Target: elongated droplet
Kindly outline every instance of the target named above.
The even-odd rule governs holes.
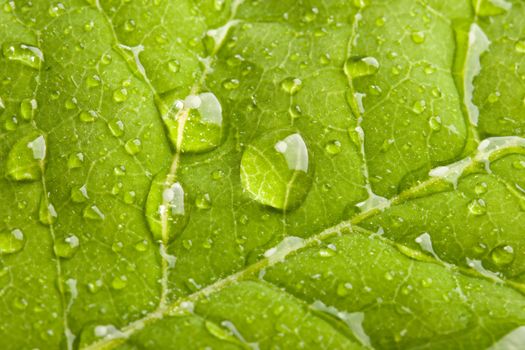
[[[42,194],[40,202],[39,211],[39,219],[42,224],[47,225],[51,225],[55,223],[58,215],[57,214],[56,210],[52,203],[50,203],[46,195]]]
[[[11,229],[13,230],[0,231],[0,256],[10,254],[16,253],[22,250],[25,244],[25,237],[23,233],[20,229]]]
[[[212,150],[219,146],[222,142],[224,129],[223,122],[222,106],[216,96],[210,92],[205,92],[198,95],[190,95],[181,100],[178,96],[178,91],[172,91],[162,95],[157,101],[157,105],[164,121],[168,129],[171,142],[178,149],[183,152],[190,153],[200,153]]]
[[[288,131],[280,131],[265,135],[246,148],[241,159],[241,179],[242,185],[249,195],[262,204],[278,209],[285,210],[294,209],[302,203],[308,193],[312,183],[313,175],[313,169],[310,163],[309,154],[306,143],[300,134]]]
[[[43,136],[35,132],[34,132],[18,140],[8,154],[7,163],[7,176],[12,179],[18,181],[35,181],[41,178],[44,161],[46,154],[46,142]]]
[[[39,69],[44,59],[42,51],[37,47],[21,43],[5,42],[2,47],[3,56],[8,60],[12,61],[16,61],[35,69]]]
[[[379,62],[373,57],[351,57],[346,60],[344,67],[344,71],[348,78],[352,79],[371,75],[375,74],[379,68]]]
[[[163,171],[156,176],[152,182],[148,195],[146,203],[146,216],[148,224],[155,240],[162,241],[171,241],[177,234],[181,232],[188,223],[189,215],[189,204],[184,189],[180,183],[175,181],[168,181],[167,171]]]

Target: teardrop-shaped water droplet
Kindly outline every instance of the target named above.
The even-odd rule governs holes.
[[[71,191],[70,196],[72,201],[76,203],[82,203],[86,201],[89,197],[87,191],[86,185],[84,185],[78,188],[76,187],[71,189]]]
[[[196,197],[195,202],[196,207],[203,210],[207,210],[211,208],[212,204],[211,198],[210,198],[209,194],[205,193],[206,194],[201,194]]]
[[[348,78],[352,79],[372,75],[376,73],[379,69],[379,62],[373,57],[356,57],[355,56],[348,58],[345,62],[344,67],[344,71]]]
[[[485,201],[482,199],[476,199],[472,201],[468,204],[468,208],[469,212],[473,215],[480,216],[485,214],[487,210],[486,207]]]
[[[7,176],[11,179],[18,181],[35,181],[40,179],[41,177],[44,166],[44,161],[46,154],[46,142],[44,137],[37,133],[33,132],[17,141],[10,151],[7,158]]]
[[[306,143],[298,132],[282,131],[272,132],[260,138],[246,148],[241,158],[241,180],[244,190],[257,201],[263,204],[277,209],[288,210],[296,208],[303,202],[311,187],[313,176],[313,168],[310,161],[310,155]]]
[[[79,118],[82,122],[86,123],[90,123],[95,121],[98,117],[96,112],[92,110],[88,111],[81,111],[79,114]]]
[[[121,275],[114,278],[111,283],[111,287],[116,290],[120,290],[124,289],[127,285],[127,278],[125,275]]]
[[[124,147],[127,153],[131,155],[135,155],[139,153],[142,149],[142,143],[140,139],[130,139],[125,143]]]
[[[187,196],[182,186],[179,182],[169,181],[168,171],[163,171],[156,176],[153,180],[146,201],[146,218],[154,239],[160,241],[170,241],[179,233],[184,229],[188,222],[189,216],[189,208]]]
[[[53,204],[49,202],[49,200],[45,194],[42,194],[40,202],[39,211],[39,220],[42,224],[47,225],[51,225],[55,223],[57,219],[58,215],[55,208]]]
[[[80,152],[76,152],[78,153],[74,153],[69,156],[67,163],[68,168],[71,169],[81,168],[84,162],[84,154]]]
[[[34,99],[23,99],[20,105],[20,115],[24,120],[28,121],[32,119],[36,110],[38,107],[37,101]]]
[[[7,60],[20,62],[25,65],[35,69],[39,69],[44,59],[42,52],[39,48],[27,44],[19,43],[5,42],[2,46],[3,55]]]
[[[72,257],[76,252],[79,248],[80,242],[77,236],[73,235],[68,236],[54,242],[54,251],[56,256],[60,258],[68,259]]]
[[[118,137],[122,136],[124,133],[124,124],[121,120],[117,119],[114,119],[108,122],[108,127],[110,130],[113,136]]]
[[[302,89],[303,85],[302,81],[301,80],[297,78],[290,77],[285,79],[281,82],[281,88],[286,92],[291,95],[295,95],[296,94]]]
[[[411,38],[414,43],[419,44],[423,43],[425,40],[425,33],[420,31],[416,32],[414,32],[411,34]]]
[[[99,221],[101,221],[105,219],[105,214],[95,205],[89,205],[83,209],[83,217],[88,220]]]
[[[513,247],[508,245],[502,245],[496,247],[491,251],[490,256],[495,265],[499,267],[503,267],[508,265],[512,263],[513,262],[515,257],[515,253]]]
[[[189,153],[199,153],[209,151],[219,146],[222,142],[224,129],[223,120],[222,107],[216,96],[210,92],[205,92],[198,95],[189,95],[183,100],[177,98],[177,92],[175,90],[162,95],[157,101],[157,105],[169,132],[170,139],[173,145],[181,151]]]
[[[10,254],[16,253],[22,250],[25,244],[25,237],[23,233],[20,229],[11,229],[13,230],[0,231],[0,256]]]
[[[516,42],[514,48],[515,46],[515,51],[519,53],[525,54],[525,39],[523,39]]]

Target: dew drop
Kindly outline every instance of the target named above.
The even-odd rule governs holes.
[[[328,154],[333,155],[339,154],[341,152],[342,148],[341,142],[337,140],[332,140],[325,145],[325,149]]]
[[[108,122],[108,127],[113,136],[118,137],[122,136],[124,133],[124,123],[120,120],[118,119],[114,119]]]
[[[17,181],[35,181],[40,179],[42,174],[46,152],[46,144],[45,139],[43,136],[36,133],[32,133],[17,141],[10,151],[7,158],[7,176],[11,179]]]
[[[414,32],[411,34],[411,38],[414,43],[419,44],[423,43],[425,40],[425,33],[420,31],[416,32]]]
[[[302,81],[301,80],[297,78],[290,77],[285,79],[281,82],[281,88],[286,92],[291,95],[295,95],[296,94],[302,89],[303,85]]]
[[[2,46],[3,55],[7,60],[20,62],[22,64],[35,69],[39,69],[44,59],[42,51],[39,48],[21,43],[5,42]]]
[[[212,150],[219,146],[222,142],[224,129],[222,107],[216,96],[210,92],[205,92],[198,95],[189,95],[183,100],[177,98],[177,91],[171,91],[161,96],[157,101],[157,105],[161,113],[164,122],[168,128],[170,139],[174,147],[186,153],[200,153]],[[183,126],[183,131],[178,129]]]
[[[88,111],[83,111],[79,113],[79,120],[85,123],[90,123],[95,121],[98,117],[96,112],[92,110]]]
[[[424,100],[419,100],[415,102],[412,108],[413,112],[417,114],[419,114],[423,113],[426,109],[426,101]]]
[[[111,287],[116,290],[120,290],[124,289],[127,285],[127,278],[125,275],[121,275],[114,278],[111,283]]]
[[[54,243],[54,251],[56,256],[60,258],[67,259],[73,257],[76,252],[79,248],[80,242],[77,236],[73,235],[68,236],[63,238],[64,239],[59,240]]]
[[[525,54],[525,39],[524,39],[516,42],[514,47],[516,52],[520,53]]]
[[[440,130],[442,126],[442,122],[440,116],[433,116],[429,118],[429,127],[434,131],[438,131]]]
[[[223,81],[222,84],[223,87],[227,90],[232,90],[237,89],[240,85],[240,81],[237,79],[231,78],[233,79],[228,79]]]
[[[13,230],[0,231],[0,255],[6,255],[16,253],[22,250],[25,244],[25,237],[23,233],[20,229],[11,229]]]
[[[172,182],[168,181],[168,173],[165,171],[158,174],[153,180],[146,201],[146,218],[154,239],[160,241],[170,241],[179,233],[184,229],[188,222],[189,216],[189,212],[188,199],[183,187],[179,182]]]
[[[48,10],[49,15],[54,18],[59,16],[63,15],[66,11],[65,7],[63,3],[58,2],[56,3],[51,4]]]
[[[39,221],[43,224],[48,226],[53,224],[56,222],[58,215],[53,204],[50,203],[46,195],[44,193],[41,197],[39,209]]]
[[[87,191],[86,185],[84,185],[78,188],[76,187],[71,189],[70,197],[71,199],[74,203],[82,203],[86,201],[89,197]]]
[[[358,57],[354,56],[349,58],[345,61],[344,67],[344,71],[347,77],[350,79],[373,75],[379,70],[379,63],[376,58],[372,57]]]
[[[86,83],[88,87],[92,88],[100,86],[101,82],[101,77],[95,74],[94,75],[88,76],[86,80]]]
[[[468,205],[468,209],[470,213],[474,215],[479,216],[486,214],[486,205],[483,199],[476,199],[471,201]]]
[[[86,207],[85,207],[83,211],[83,217],[88,220],[99,221],[101,221],[105,219],[105,214],[95,205],[90,205]]]
[[[476,184],[475,189],[474,187],[474,192],[478,195],[480,195],[486,193],[488,189],[488,187],[487,183],[483,182]]]
[[[28,121],[33,119],[34,115],[35,112],[38,107],[37,101],[34,99],[23,99],[20,105],[20,115],[24,120]]]
[[[84,160],[84,154],[80,152],[76,152],[78,153],[74,153],[69,156],[67,163],[68,168],[71,169],[81,168],[83,166]]]
[[[137,139],[131,139],[126,142],[124,146],[125,149],[127,153],[131,155],[135,155],[139,153],[142,149],[142,145],[141,140],[136,138]]]
[[[121,103],[127,100],[128,96],[128,92],[126,88],[118,88],[120,89],[116,89],[113,93],[113,100],[118,103]]]
[[[303,202],[311,187],[313,176],[313,168],[309,161],[309,153],[305,141],[299,133],[282,130],[265,135],[246,148],[241,158],[241,182],[244,189],[248,194],[260,203],[277,209],[288,210],[296,208]]]
[[[503,245],[495,247],[490,253],[490,256],[495,265],[499,267],[503,267],[513,263],[515,256],[514,248],[508,245]]]
[[[196,207],[203,210],[207,210],[211,208],[212,204],[211,198],[210,198],[209,194],[205,193],[207,194],[201,194],[196,197],[195,203]]]

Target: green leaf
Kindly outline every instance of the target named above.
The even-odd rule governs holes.
[[[518,349],[524,347],[525,307],[525,147],[524,130],[525,4],[519,0],[352,0],[143,0],[69,0],[60,2],[1,0],[0,5],[0,331],[2,349],[394,349]]]

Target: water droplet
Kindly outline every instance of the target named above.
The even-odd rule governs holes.
[[[228,90],[232,90],[237,89],[240,85],[240,81],[237,79],[235,79],[231,78],[233,79],[228,79],[223,81],[222,84],[223,87]]]
[[[303,85],[302,81],[301,80],[297,78],[290,77],[285,79],[281,82],[281,88],[286,92],[291,95],[295,95],[297,93],[302,89]]]
[[[95,74],[87,77],[86,82],[87,86],[91,88],[100,86],[101,82],[101,77]]]
[[[524,39],[516,42],[514,48],[515,46],[515,51],[519,53],[525,53],[525,39]]]
[[[84,111],[80,112],[79,117],[79,119],[83,122],[87,123],[94,122],[98,117],[96,112],[92,110],[88,111]]]
[[[173,59],[169,61],[168,62],[168,68],[172,73],[176,73],[179,72],[180,68],[180,63],[177,59]]]
[[[372,75],[376,73],[379,69],[379,62],[373,57],[354,57],[356,56],[348,58],[345,62],[344,67],[344,71],[348,78],[352,79]]]
[[[136,27],[136,22],[132,19],[128,19],[124,24],[124,29],[126,32],[130,32],[134,31]]]
[[[310,190],[313,176],[313,168],[309,161],[309,153],[305,142],[300,134],[288,131],[280,131],[269,133],[257,140],[246,148],[241,158],[241,180],[243,188],[249,195],[262,204],[278,209],[285,210],[293,209],[300,205]]]
[[[118,88],[120,89],[116,89],[113,93],[113,98],[115,102],[120,103],[121,103],[127,100],[128,96],[128,92],[126,88]]]
[[[336,252],[335,250],[328,248],[323,248],[319,250],[318,253],[320,257],[326,258],[335,256]]]
[[[196,197],[195,202],[196,207],[203,210],[207,210],[211,208],[212,204],[209,194],[205,193],[206,194],[201,194]]]
[[[220,170],[214,170],[211,175],[213,180],[219,180],[223,178],[224,176],[224,171]]]
[[[337,287],[336,292],[338,296],[343,297],[348,295],[350,290],[352,289],[352,286],[349,282],[345,283],[342,282],[337,285]]]
[[[101,221],[105,219],[105,214],[95,205],[90,205],[86,207],[85,207],[83,211],[83,216],[85,219],[97,221]]]
[[[76,98],[75,97],[69,98],[71,99],[66,100],[65,104],[65,108],[69,110],[72,110],[77,108],[78,102]]]
[[[82,203],[89,199],[87,192],[87,190],[86,185],[84,185],[79,188],[76,187],[71,189],[70,197],[73,202],[78,203]]]
[[[442,122],[440,116],[433,116],[429,118],[429,125],[432,131],[438,131],[440,130],[442,126]]]
[[[496,247],[491,251],[490,256],[493,262],[499,267],[501,267],[506,266],[510,264],[514,261],[515,255],[513,247],[512,247],[508,245],[502,245]]]
[[[158,174],[153,180],[146,201],[146,216],[148,224],[155,240],[164,241],[172,240],[175,236],[183,230],[188,222],[189,216],[189,209],[187,197],[183,188],[179,182],[168,181],[168,177],[167,170]]]
[[[140,240],[134,245],[134,249],[139,252],[143,252],[147,251],[149,246],[149,242],[146,240]]]
[[[480,195],[486,193],[488,189],[488,187],[487,183],[483,182],[476,184],[474,190],[477,195]]]
[[[63,3],[58,2],[58,3],[51,4],[48,10],[49,15],[52,17],[57,17],[63,15],[66,11],[65,7]]]
[[[325,149],[327,153],[331,155],[335,155],[340,153],[342,148],[341,142],[337,140],[332,140],[325,145]]]
[[[189,95],[183,101],[177,98],[177,91],[173,91],[163,95],[157,101],[157,105],[161,113],[163,120],[168,128],[170,139],[175,148],[180,148],[181,152],[194,153],[206,152],[216,148],[222,143],[224,128],[223,123],[222,106],[217,98],[213,93],[209,92],[202,93],[198,95]],[[179,126],[183,126],[183,132],[179,132]]]
[[[79,247],[80,242],[77,236],[73,235],[68,236],[63,238],[64,239],[59,240],[54,243],[54,251],[57,257],[67,259],[71,258],[75,254]]]
[[[484,215],[486,212],[486,205],[483,199],[476,199],[471,201],[468,205],[468,209],[471,214],[478,216]]]
[[[116,290],[120,290],[124,289],[127,285],[127,278],[125,275],[121,275],[114,278],[111,283],[111,287]]]
[[[67,165],[69,169],[74,169],[83,167],[82,166],[84,161],[84,157],[83,153],[79,152],[78,152],[70,155],[68,159]]]
[[[10,254],[16,253],[22,250],[25,244],[25,237],[23,233],[20,229],[14,229],[12,230],[4,231],[0,231],[0,256]]]
[[[477,15],[482,16],[493,16],[505,13],[506,11],[510,9],[512,5],[508,1],[504,0],[472,0],[473,7],[476,11]]]
[[[118,137],[122,136],[124,133],[124,123],[120,120],[118,119],[114,119],[108,122],[108,127],[113,136]]]
[[[414,32],[411,34],[411,38],[414,43],[419,44],[423,43],[425,40],[425,33],[420,31],[416,32]]]
[[[15,43],[5,42],[2,47],[3,56],[8,60],[12,61],[16,61],[27,66],[35,69],[39,69],[44,59],[42,51],[36,47],[20,43]]]
[[[94,294],[98,292],[101,288],[103,284],[104,283],[100,280],[96,280],[98,281],[87,283],[87,288],[90,293]]]
[[[496,103],[499,99],[500,95],[500,92],[498,91],[492,93],[488,96],[487,101],[492,104]]]
[[[135,155],[139,153],[142,149],[142,144],[140,139],[131,139],[126,142],[124,147],[125,147],[126,152],[131,155]]]
[[[108,53],[104,53],[101,57],[101,63],[105,65],[109,65],[112,61],[112,56]]]
[[[38,107],[37,101],[34,99],[23,99],[20,105],[20,115],[24,120],[28,121],[32,119],[36,110]]]
[[[57,213],[54,206],[49,201],[46,195],[42,194],[40,202],[39,211],[39,220],[42,224],[47,225],[51,225],[55,223],[57,219]]]
[[[10,179],[18,181],[35,181],[41,178],[44,165],[44,161],[46,154],[46,145],[45,138],[37,133],[31,133],[17,141],[10,151],[7,158],[7,175]]]
[[[412,108],[412,110],[415,112],[413,113],[419,114],[423,113],[426,109],[426,101],[424,100],[419,100],[415,102]]]

